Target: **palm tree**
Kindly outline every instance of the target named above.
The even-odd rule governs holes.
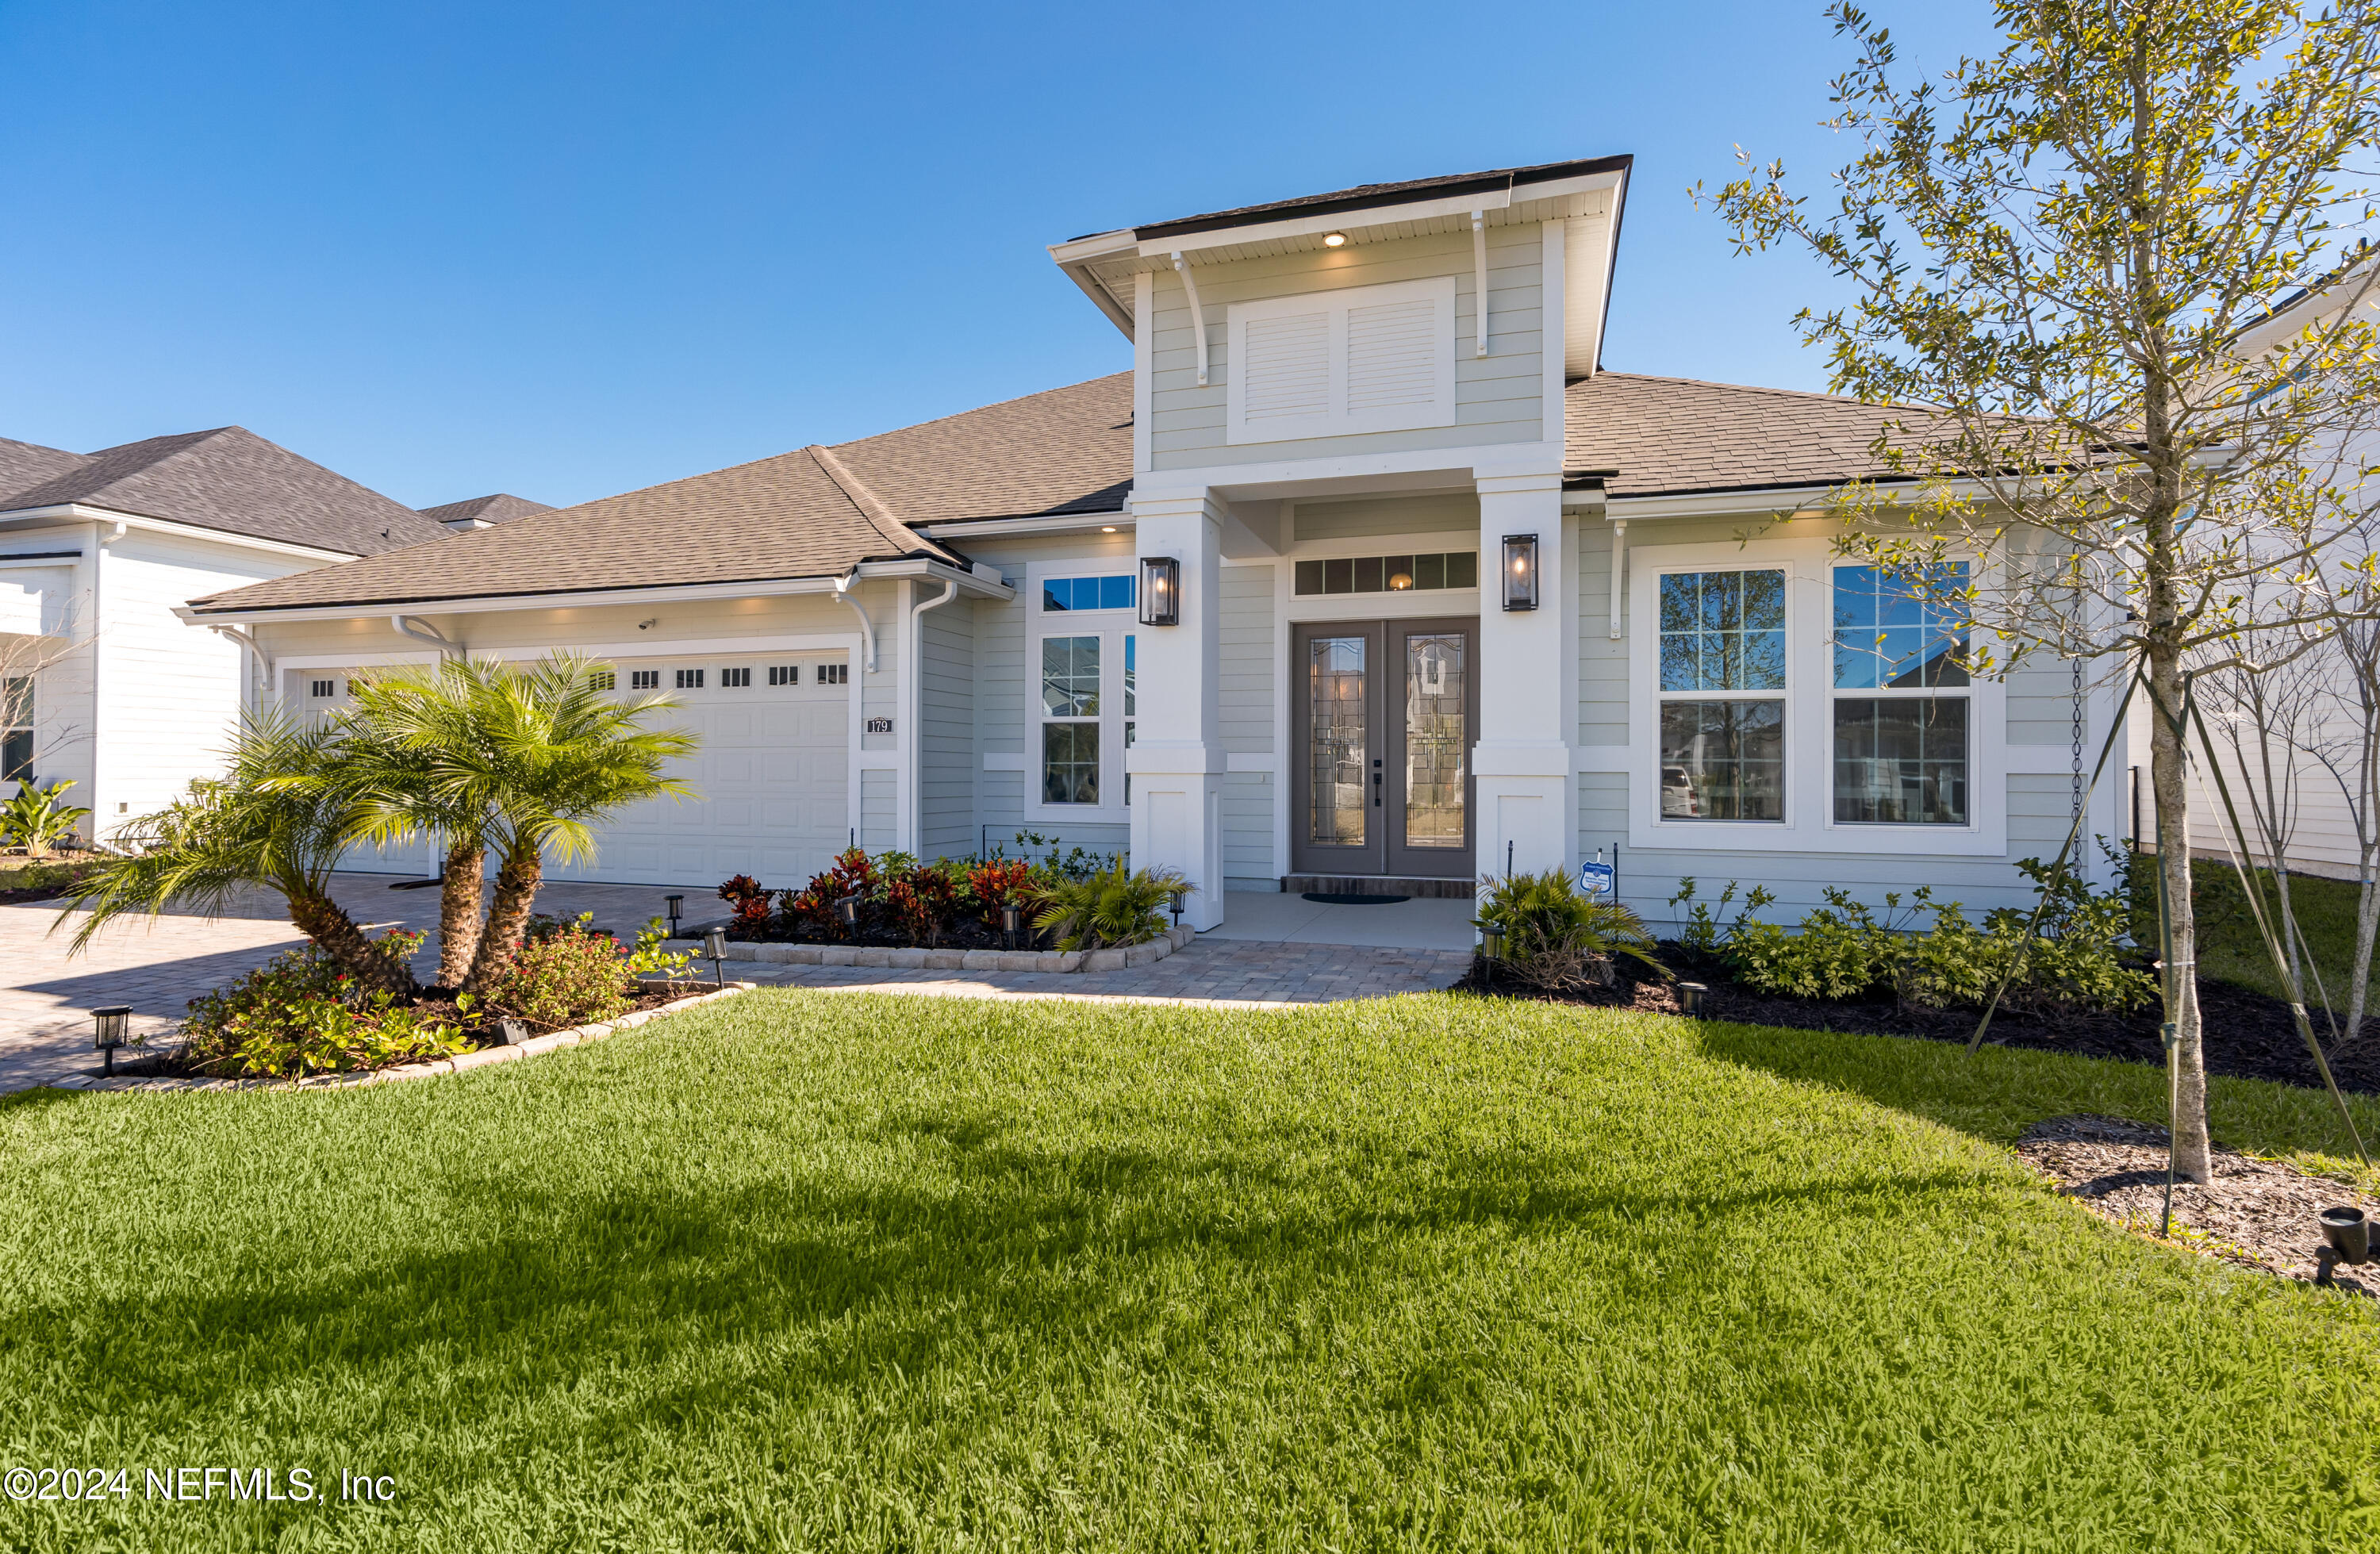
[[[526,669],[492,663],[443,665],[437,675],[381,696],[359,686],[358,704],[375,737],[426,761],[420,790],[431,795],[408,821],[397,819],[414,788],[409,770],[392,769],[383,792],[367,804],[389,824],[425,829],[468,816],[472,835],[500,860],[494,895],[465,970],[453,978],[442,944],[442,980],[459,990],[480,991],[518,948],[532,910],[548,849],[562,863],[594,854],[591,821],[620,807],[657,795],[691,796],[690,787],[664,771],[669,761],[693,752],[698,738],[684,729],[644,729],[646,716],[674,704],[660,696],[619,699],[610,693],[611,676],[579,656],[562,653]],[[475,888],[481,865],[474,859],[464,867]],[[448,891],[456,892],[455,863],[449,856]]]
[[[177,902],[218,916],[237,892],[250,885],[269,888],[284,896],[291,922],[360,986],[410,998],[416,986],[406,964],[376,948],[329,892],[329,880],[358,828],[359,810],[353,789],[337,779],[341,736],[334,727],[273,716],[245,720],[227,755],[229,768],[222,778],[194,783],[188,796],[118,831],[116,841],[124,850],[71,887],[54,929],[77,909],[89,913],[69,948],[79,953],[103,925],[122,916],[157,916]]]
[[[479,737],[472,710],[489,677],[504,672],[493,663],[448,660],[428,674],[408,668],[358,679],[343,719],[342,775],[358,797],[358,827],[353,840],[386,844],[433,832],[443,839],[438,986],[459,989],[469,974],[481,931],[481,894],[488,842],[497,809],[482,776],[489,762],[451,759],[450,752],[469,747]]]

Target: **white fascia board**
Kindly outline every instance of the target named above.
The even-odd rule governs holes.
[[[926,537],[959,542],[971,536],[1039,535],[1099,530],[1107,528],[1130,528],[1134,519],[1129,512],[1112,511],[1063,516],[965,521],[913,526],[913,531]]]
[[[1129,229],[1093,235],[1048,247],[1052,259],[1063,272],[1129,339],[1135,337],[1130,298],[1117,298],[1091,271],[1090,264],[1099,260],[1135,253],[1135,243]]]
[[[834,577],[801,578],[462,598],[349,602],[335,605],[199,611],[186,605],[176,607],[176,613],[192,624],[253,622],[345,620],[360,616],[457,614],[829,593],[834,591]],[[930,560],[862,564],[858,570],[861,580],[917,577],[957,583],[962,592],[996,600],[1013,599],[1015,590],[994,578]]]
[[[13,526],[22,522],[77,522],[120,523],[129,528],[332,564],[359,559],[355,553],[296,544],[77,504],[67,504],[52,506],[0,512],[0,526]]]
[[[1053,261],[1062,266],[1135,251],[1135,241],[1132,229],[1118,229],[1047,246]]]
[[[1466,219],[1473,211],[1504,211],[1512,202],[1509,191],[1498,190],[1322,214],[1300,216],[1259,224],[1219,228],[1211,231],[1139,241],[1136,251],[1141,258],[1164,258],[1179,251],[1186,256],[1201,250],[1320,236],[1330,233],[1456,216]]]
[[[1150,471],[1136,481],[1134,500],[1195,496],[1210,490],[1229,501],[1338,495],[1357,496],[1377,492],[1468,489],[1478,480],[1559,474],[1564,454],[1558,443],[1538,442],[1483,444],[1319,458],[1291,458],[1267,463],[1219,465]]]

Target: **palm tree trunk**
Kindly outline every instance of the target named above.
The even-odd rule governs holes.
[[[485,850],[477,841],[455,844],[445,855],[441,899],[439,986],[451,989],[462,988],[473,966],[475,953],[481,935],[480,908]]]
[[[286,896],[291,922],[330,956],[334,964],[363,988],[389,992],[400,998],[411,998],[418,989],[408,966],[378,950],[342,907],[324,892],[293,892]]]
[[[507,853],[500,868],[485,929],[480,936],[466,985],[468,990],[480,993],[517,950],[525,931],[541,880],[541,855],[533,844]]]

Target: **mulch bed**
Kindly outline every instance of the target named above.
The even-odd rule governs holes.
[[[60,859],[55,865],[46,864],[33,866],[39,868],[55,868],[73,870],[50,883],[42,885],[0,885],[0,904],[29,904],[55,900],[61,896],[80,874],[87,873],[94,865],[71,866]],[[2,880],[26,871],[21,869],[11,869],[6,874],[0,874]]]
[[[1706,985],[1703,1017],[1726,1022],[1925,1038],[1964,1045],[1974,1033],[1981,1011],[1904,1008],[1889,998],[1868,1001],[1816,1001],[1759,992],[1733,981],[1724,967],[1665,941],[1658,956],[1682,977]],[[2249,989],[2202,978],[2199,984],[2207,1067],[2211,1073],[2317,1087],[2322,1082],[2285,1002]],[[2165,1062],[2155,1005],[2130,1014],[2043,1014],[2004,1007],[1993,1018],[1987,1043],[2124,1060],[2163,1066]],[[1518,988],[1507,980],[1483,986],[1477,965],[1458,986],[1477,992],[1678,1013],[1677,994],[1671,983],[1632,976],[1623,961],[1620,985],[1610,991],[1562,997]],[[2367,1019],[2364,1037],[2343,1050],[2327,1054],[2341,1088],[2380,1094],[2380,1020]],[[2328,1036],[2318,1009],[2309,1011],[2327,1050]]]
[[[2173,1244],[2263,1272],[2311,1282],[2320,1271],[2316,1254],[2325,1244],[2315,1216],[2325,1208],[2350,1204],[2380,1215],[2380,1203],[2329,1179],[2307,1176],[2286,1163],[2217,1150],[2207,1185],[2178,1181],[2173,1189]],[[2035,1123],[2020,1139],[2016,1152],[2057,1184],[2058,1190],[2120,1225],[2155,1239],[2160,1225],[2166,1183],[2167,1133],[2160,1127],[2105,1116],[2072,1115]],[[2380,1260],[2358,1266],[2338,1265],[2330,1280],[2335,1288],[2380,1298]]]

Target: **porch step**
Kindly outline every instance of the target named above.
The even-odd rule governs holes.
[[[1468,880],[1304,875],[1282,876],[1281,888],[1285,893],[1366,894],[1395,895],[1438,899],[1472,899],[1475,891]]]

